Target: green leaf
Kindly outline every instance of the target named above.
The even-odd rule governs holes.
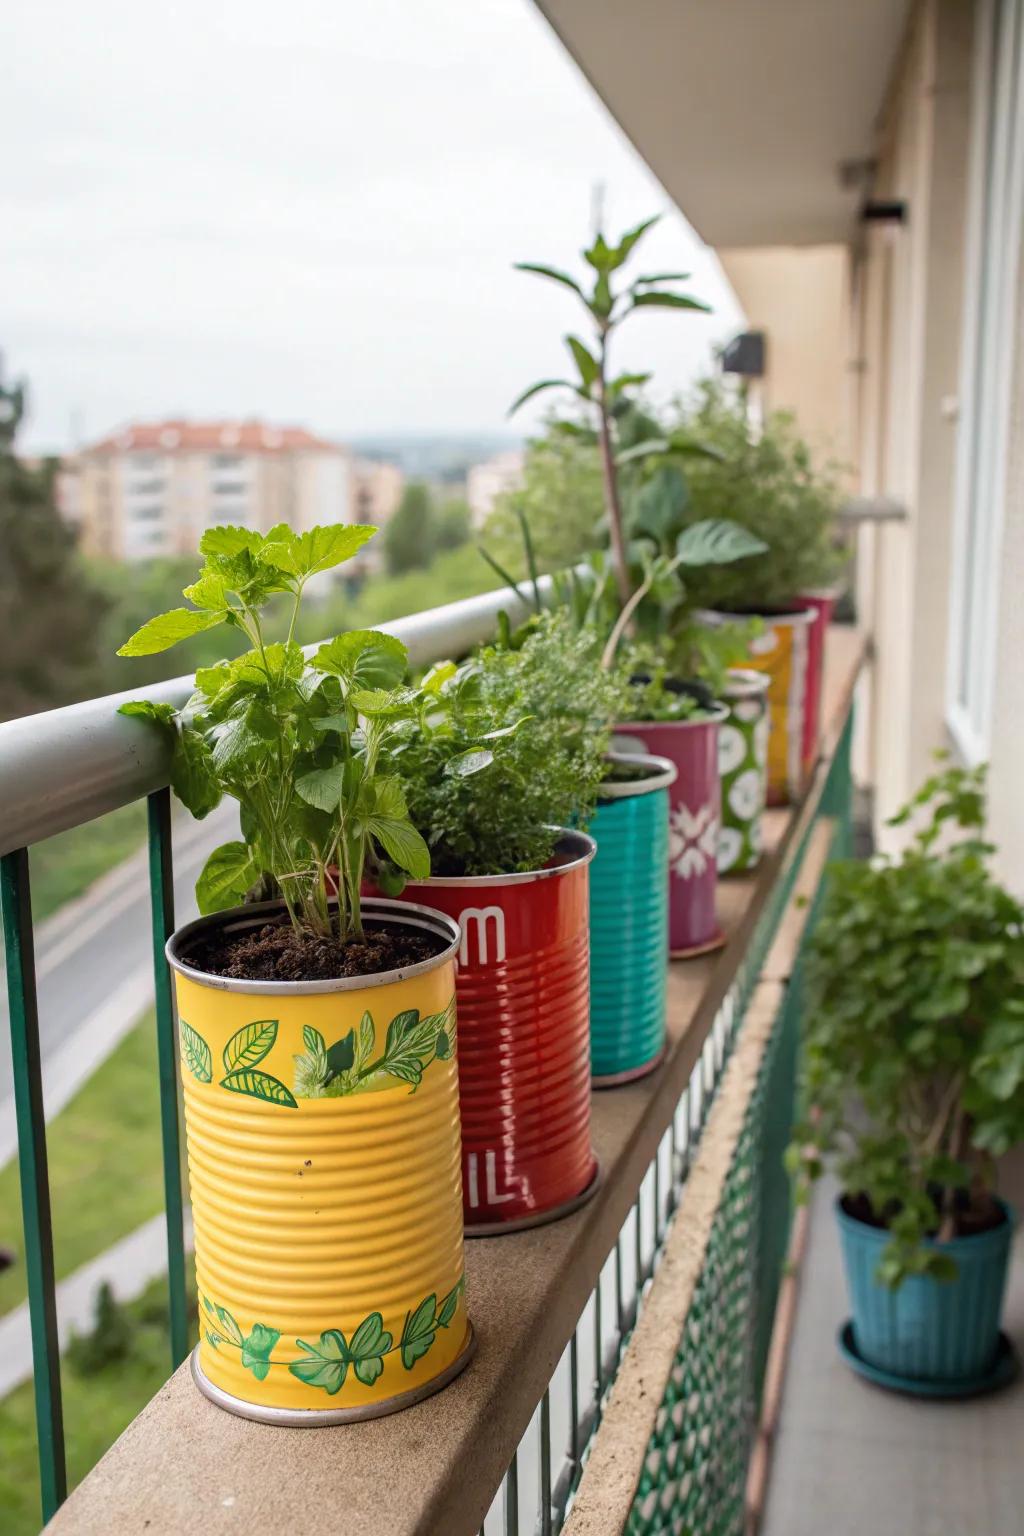
[[[196,819],[202,819],[219,805],[222,797],[221,787],[213,767],[212,754],[206,741],[199,731],[187,726],[177,731],[171,765],[171,785],[175,793]]]
[[[242,1346],[241,1362],[244,1367],[250,1370],[258,1380],[264,1380],[269,1373],[271,1352],[280,1338],[280,1332],[257,1322],[253,1326]]]
[[[446,1030],[442,1029],[438,1033],[435,1045],[435,1054],[438,1059],[443,1060],[449,1060],[452,1054],[452,1041]]]
[[[285,1107],[297,1108],[297,1102],[288,1088],[276,1078],[262,1071],[248,1069],[231,1072],[221,1080],[221,1086],[233,1092],[249,1096]]]
[[[519,262],[514,264],[514,270],[540,275],[567,287],[581,298],[585,298],[582,288],[570,275],[558,269],[543,264]]]
[[[443,771],[446,775],[463,778],[470,776],[487,768],[494,762],[494,753],[485,749],[471,748],[447,760]],[[490,733],[491,737],[498,733]]]
[[[324,812],[331,813],[337,810],[343,799],[345,788],[345,775],[344,764],[339,762],[327,768],[315,770],[297,779],[295,783],[296,792],[307,803]]]
[[[438,1312],[437,1320],[439,1327],[448,1328],[456,1312],[460,1295],[464,1287],[464,1277],[462,1277],[444,1299]]]
[[[407,1314],[400,1344],[402,1363],[407,1370],[411,1369],[417,1360],[425,1354],[434,1342],[437,1325],[436,1316],[437,1296],[433,1293],[422,1301],[414,1311]]]
[[[278,1020],[257,1020],[245,1025],[230,1038],[222,1053],[225,1070],[230,1073],[240,1069],[254,1067],[266,1057],[276,1041],[278,1030]]]
[[[148,719],[165,726],[173,726],[177,712],[172,704],[166,703],[157,703],[146,699],[127,702],[118,707],[118,713],[128,717],[136,717]]]
[[[304,533],[296,533],[286,524],[281,524],[271,530],[258,553],[259,562],[274,566],[300,581],[305,581],[314,575],[335,567],[351,558],[379,531],[373,525],[349,524],[320,525]]]
[[[418,1009],[409,1009],[402,1011],[393,1017],[389,1025],[386,1038],[385,1053],[389,1056],[399,1048],[410,1033],[420,1024],[420,1013]]]
[[[196,898],[200,913],[205,915],[241,904],[246,894],[259,877],[260,868],[247,844],[236,840],[221,845],[210,854],[196,883]]]
[[[429,849],[421,834],[408,820],[376,816],[367,819],[366,828],[379,843],[390,860],[414,880],[423,880],[429,878],[431,866]]]
[[[193,1077],[199,1082],[208,1083],[212,1081],[212,1055],[209,1045],[197,1031],[183,1019],[179,1018],[182,1049],[186,1064]]]
[[[183,595],[198,608],[216,612],[224,612],[230,607],[228,595],[230,589],[224,576],[214,571],[206,570],[196,582],[184,589]]]
[[[383,1372],[384,1364],[381,1358],[372,1355],[368,1357],[354,1361],[354,1371],[358,1380],[367,1386],[371,1386]]]
[[[353,1334],[349,1348],[351,1357],[354,1361],[367,1360],[375,1356],[381,1356],[391,1349],[393,1342],[392,1334],[384,1329],[382,1314],[375,1311],[363,1321]]]
[[[688,272],[675,272],[673,273],[662,273],[651,275],[644,275],[636,277],[633,281],[633,286],[638,287],[651,285],[663,282],[686,281],[693,275]]]
[[[340,1330],[332,1329],[321,1333],[318,1344],[311,1344],[301,1339],[296,1341],[299,1348],[307,1352],[308,1359],[291,1362],[288,1369],[295,1377],[309,1385],[322,1387],[329,1395],[335,1395],[344,1384],[350,1357],[344,1335]]]
[[[350,1029],[347,1034],[330,1046],[327,1051],[328,1081],[350,1070],[354,1066],[356,1052],[354,1031]]]
[[[354,1065],[357,1071],[362,1071],[369,1063],[372,1058],[375,1042],[375,1029],[373,1020],[369,1011],[365,1011],[361,1019],[357,1041]]]
[[[647,307],[671,308],[704,313],[711,313],[711,307],[702,301],[683,295],[651,290],[635,293],[632,303],[632,308]]]
[[[239,766],[248,780],[254,775],[258,758],[280,739],[280,726],[263,702],[252,700],[238,703],[228,718],[218,723],[212,730],[212,766],[219,775],[226,775]]]
[[[224,1336],[228,1341],[233,1343],[237,1346],[241,1347],[244,1341],[243,1333],[233,1316],[227,1309],[220,1305],[216,1305],[215,1310],[216,1316]]]
[[[509,408],[508,415],[512,415],[519,410],[522,405],[541,392],[556,388],[567,388],[576,392],[578,387],[569,380],[559,379],[547,379],[538,382],[529,387],[518,396]]]
[[[726,519],[705,519],[691,525],[680,534],[676,546],[676,557],[680,564],[688,566],[699,566],[728,563],[765,552],[768,547],[763,541],[738,524]]]
[[[396,638],[377,630],[358,630],[339,635],[318,649],[313,662],[320,671],[339,677],[348,688],[389,689],[396,687],[404,678],[408,662],[407,648]]]
[[[153,618],[133,634],[117,652],[119,656],[128,657],[148,655],[161,652],[182,641],[223,622],[223,615],[219,613],[210,613],[182,607]]]
[[[231,560],[243,553],[256,554],[263,542],[261,535],[241,526],[222,524],[207,528],[200,537],[199,546],[200,553],[206,557],[219,557]]]
[[[600,368],[597,360],[579,338],[569,333],[564,339],[572,354],[577,367],[584,390],[590,393],[599,376]]]
[[[326,1045],[324,1037],[319,1030],[307,1025],[303,1027],[302,1035],[306,1049],[315,1054],[326,1052]]]
[[[670,445],[668,440],[663,438],[651,438],[643,440],[616,454],[615,461],[617,465],[625,465],[647,457],[664,454],[668,452]]]

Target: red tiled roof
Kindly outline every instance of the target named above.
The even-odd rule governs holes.
[[[294,427],[279,428],[256,420],[208,422],[190,422],[179,418],[153,423],[131,423],[94,444],[86,452],[138,451],[179,452],[276,452],[297,449],[335,451],[334,445],[302,428]]]

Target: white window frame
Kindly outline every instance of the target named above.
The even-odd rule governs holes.
[[[1024,208],[1024,0],[980,0],[976,14],[962,346],[947,679],[946,721],[955,746],[966,763],[979,763],[989,754],[998,641],[998,613],[1019,266]]]

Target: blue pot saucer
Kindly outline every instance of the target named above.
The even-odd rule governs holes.
[[[995,1358],[991,1367],[982,1375],[961,1379],[931,1379],[906,1377],[879,1367],[865,1360],[856,1349],[852,1320],[848,1319],[839,1330],[837,1341],[840,1353],[851,1368],[863,1378],[880,1387],[907,1395],[933,1399],[959,1399],[996,1391],[1012,1382],[1018,1374],[1019,1362],[1014,1346],[1005,1333],[1000,1332]]]

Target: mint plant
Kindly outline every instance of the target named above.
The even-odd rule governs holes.
[[[227,794],[239,802],[242,839],[223,844],[211,854],[196,884],[199,909],[206,914],[238,904],[253,888],[280,892],[297,933],[346,941],[361,935],[360,890],[366,865],[385,859],[390,869],[418,879],[430,874],[429,852],[408,817],[401,781],[390,765],[399,730],[421,705],[417,690],[402,686],[407,666],[406,648],[395,638],[377,631],[355,631],[337,636],[318,648],[310,661],[293,638],[308,580],[352,557],[377,530],[363,525],[329,525],[298,534],[282,523],[264,535],[240,527],[218,526],[205,531],[199,545],[206,564],[184,594],[191,604],[151,619],[117,653],[129,657],[156,653],[197,632],[225,624],[245,634],[251,648],[236,659],[197,671],[194,693],[183,710],[144,700],[124,704],[121,713],[151,720],[173,737],[172,787],[197,818],[207,816]],[[270,644],[265,638],[264,613],[268,600],[279,595],[291,603],[286,640]],[[333,915],[328,893],[337,885],[337,906]]]
[[[890,1231],[878,1278],[891,1287],[917,1272],[949,1277],[952,1263],[925,1240],[969,1234],[1000,1219],[994,1199],[995,1159],[1024,1139],[1024,907],[994,879],[988,866],[992,848],[985,840],[985,768],[961,769],[943,762],[892,824],[921,823],[903,856],[834,865],[813,937],[807,975],[802,1086],[806,1115],[796,1129],[788,1160],[804,1186],[833,1161],[848,1199],[859,1202],[868,1218]]]

